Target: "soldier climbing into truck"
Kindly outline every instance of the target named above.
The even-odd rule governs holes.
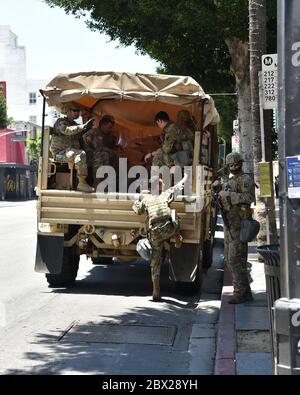
[[[145,223],[148,245],[150,245],[149,254],[149,259],[151,259],[151,272],[153,288],[153,301],[160,301],[161,297],[160,286],[160,268],[164,254],[164,242],[168,241],[171,237],[174,237],[175,244],[175,248],[180,248],[182,244],[182,237],[180,234],[180,222],[177,214],[175,210],[171,210],[169,206],[174,199],[175,194],[179,192],[184,187],[184,183],[187,178],[186,174],[183,179],[174,186],[164,191],[162,180],[160,179],[160,186],[159,195],[149,195],[135,201],[133,207],[134,212],[139,215],[145,213],[146,217]],[[143,238],[139,246],[141,250],[145,244],[145,241]]]

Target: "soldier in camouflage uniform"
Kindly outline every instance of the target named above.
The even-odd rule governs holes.
[[[188,129],[193,136],[197,129],[196,121],[194,117],[192,115],[188,110],[180,110],[179,112],[178,110],[176,122],[180,127],[184,129]]]
[[[135,201],[133,207],[134,212],[140,215],[141,214],[146,213],[146,219],[145,223],[147,236],[151,246],[151,273],[153,288],[153,301],[161,301],[160,286],[160,269],[164,254],[164,242],[173,237],[175,241],[175,247],[180,249],[182,242],[182,237],[179,233],[179,219],[176,214],[175,210],[170,209],[169,205],[173,200],[176,193],[182,188],[187,176],[185,176],[179,183],[158,195],[149,195],[140,200]],[[160,180],[160,192],[163,186],[162,180]]]
[[[92,192],[95,190],[86,183],[87,172],[86,153],[81,148],[80,142],[81,134],[87,131],[92,127],[94,119],[89,120],[88,122],[82,125],[78,125],[75,121],[80,115],[80,108],[77,104],[69,103],[65,105],[66,117],[57,119],[53,127],[53,134],[51,139],[50,150],[54,158],[57,159],[67,160],[75,164],[75,169],[77,170],[78,182],[77,190],[84,192]]]
[[[228,219],[230,230],[225,225],[224,230],[225,263],[232,272],[234,293],[228,303],[235,304],[242,303],[253,300],[249,280],[247,262],[248,244],[240,241],[239,236],[240,236],[241,220],[251,218],[250,204],[255,201],[255,185],[253,179],[249,174],[245,174],[242,169],[243,157],[238,153],[229,153],[226,158],[226,163],[229,167],[229,171],[233,176],[227,181],[222,184],[218,180],[213,183],[214,187],[219,188],[219,193]]]
[[[112,133],[114,124],[115,124],[114,118],[108,115],[104,115],[101,119],[97,128],[92,129],[84,135],[84,147],[87,154],[87,160],[88,166],[92,167],[93,171],[94,186],[98,185],[97,184],[96,179],[96,174],[99,167],[106,165],[112,166],[116,171],[118,168],[118,157],[115,151],[116,147],[116,137]]]
[[[174,156],[177,152],[187,150],[190,152],[192,149],[194,140],[194,136],[192,132],[188,129],[182,128],[178,125],[170,120],[168,114],[162,111],[155,115],[155,120],[159,128],[163,131],[161,136],[162,142],[162,147],[155,151],[146,155],[144,160],[146,161],[150,160],[153,156],[152,163],[153,166],[161,166],[165,165],[170,167],[179,163],[174,163]]]

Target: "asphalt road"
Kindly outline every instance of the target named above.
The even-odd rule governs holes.
[[[215,354],[216,333],[220,304],[220,295],[222,283],[222,249],[218,242],[214,252],[214,264],[204,279],[201,295],[190,297],[182,296],[177,294],[168,278],[168,267],[163,265],[161,280],[163,301],[155,304],[151,299],[151,289],[150,268],[148,264],[139,262],[128,264],[117,263],[111,266],[93,266],[90,260],[81,257],[79,273],[74,287],[67,289],[63,288],[57,289],[49,288],[43,274],[34,273],[36,219],[35,200],[27,202],[0,202],[0,374],[81,374],[130,375],[213,374],[213,366]]]

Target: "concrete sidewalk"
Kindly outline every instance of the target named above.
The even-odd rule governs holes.
[[[253,279],[251,285],[254,301],[236,305],[232,305],[228,303],[228,299],[232,295],[233,291],[231,274],[225,270],[224,275],[224,280],[221,298],[221,305],[218,329],[215,365],[215,375],[273,375],[271,344],[271,338],[264,269],[264,263],[258,261],[258,256],[255,243],[249,243],[248,254],[248,260],[252,265],[252,271],[251,275]]]
[[[273,375],[273,364],[272,347],[270,327],[270,321],[264,269],[264,262],[258,261],[258,255],[255,241],[248,244],[248,260],[252,265],[252,270],[251,275],[254,281],[250,284],[254,300],[250,302],[237,305],[232,305],[228,303],[229,297],[233,294],[232,279],[231,274],[225,270],[221,298],[221,303],[217,338],[217,342],[215,364],[215,375]],[[276,222],[279,240],[279,202],[276,198],[275,203]]]

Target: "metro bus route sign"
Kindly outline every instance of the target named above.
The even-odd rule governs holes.
[[[300,197],[300,155],[295,156],[287,157],[286,156],[287,166],[287,170],[288,192],[288,196],[291,200],[291,198],[295,198],[299,199]]]
[[[267,55],[262,55],[262,65],[263,99],[263,109],[272,109],[277,108],[277,54],[271,54]]]

